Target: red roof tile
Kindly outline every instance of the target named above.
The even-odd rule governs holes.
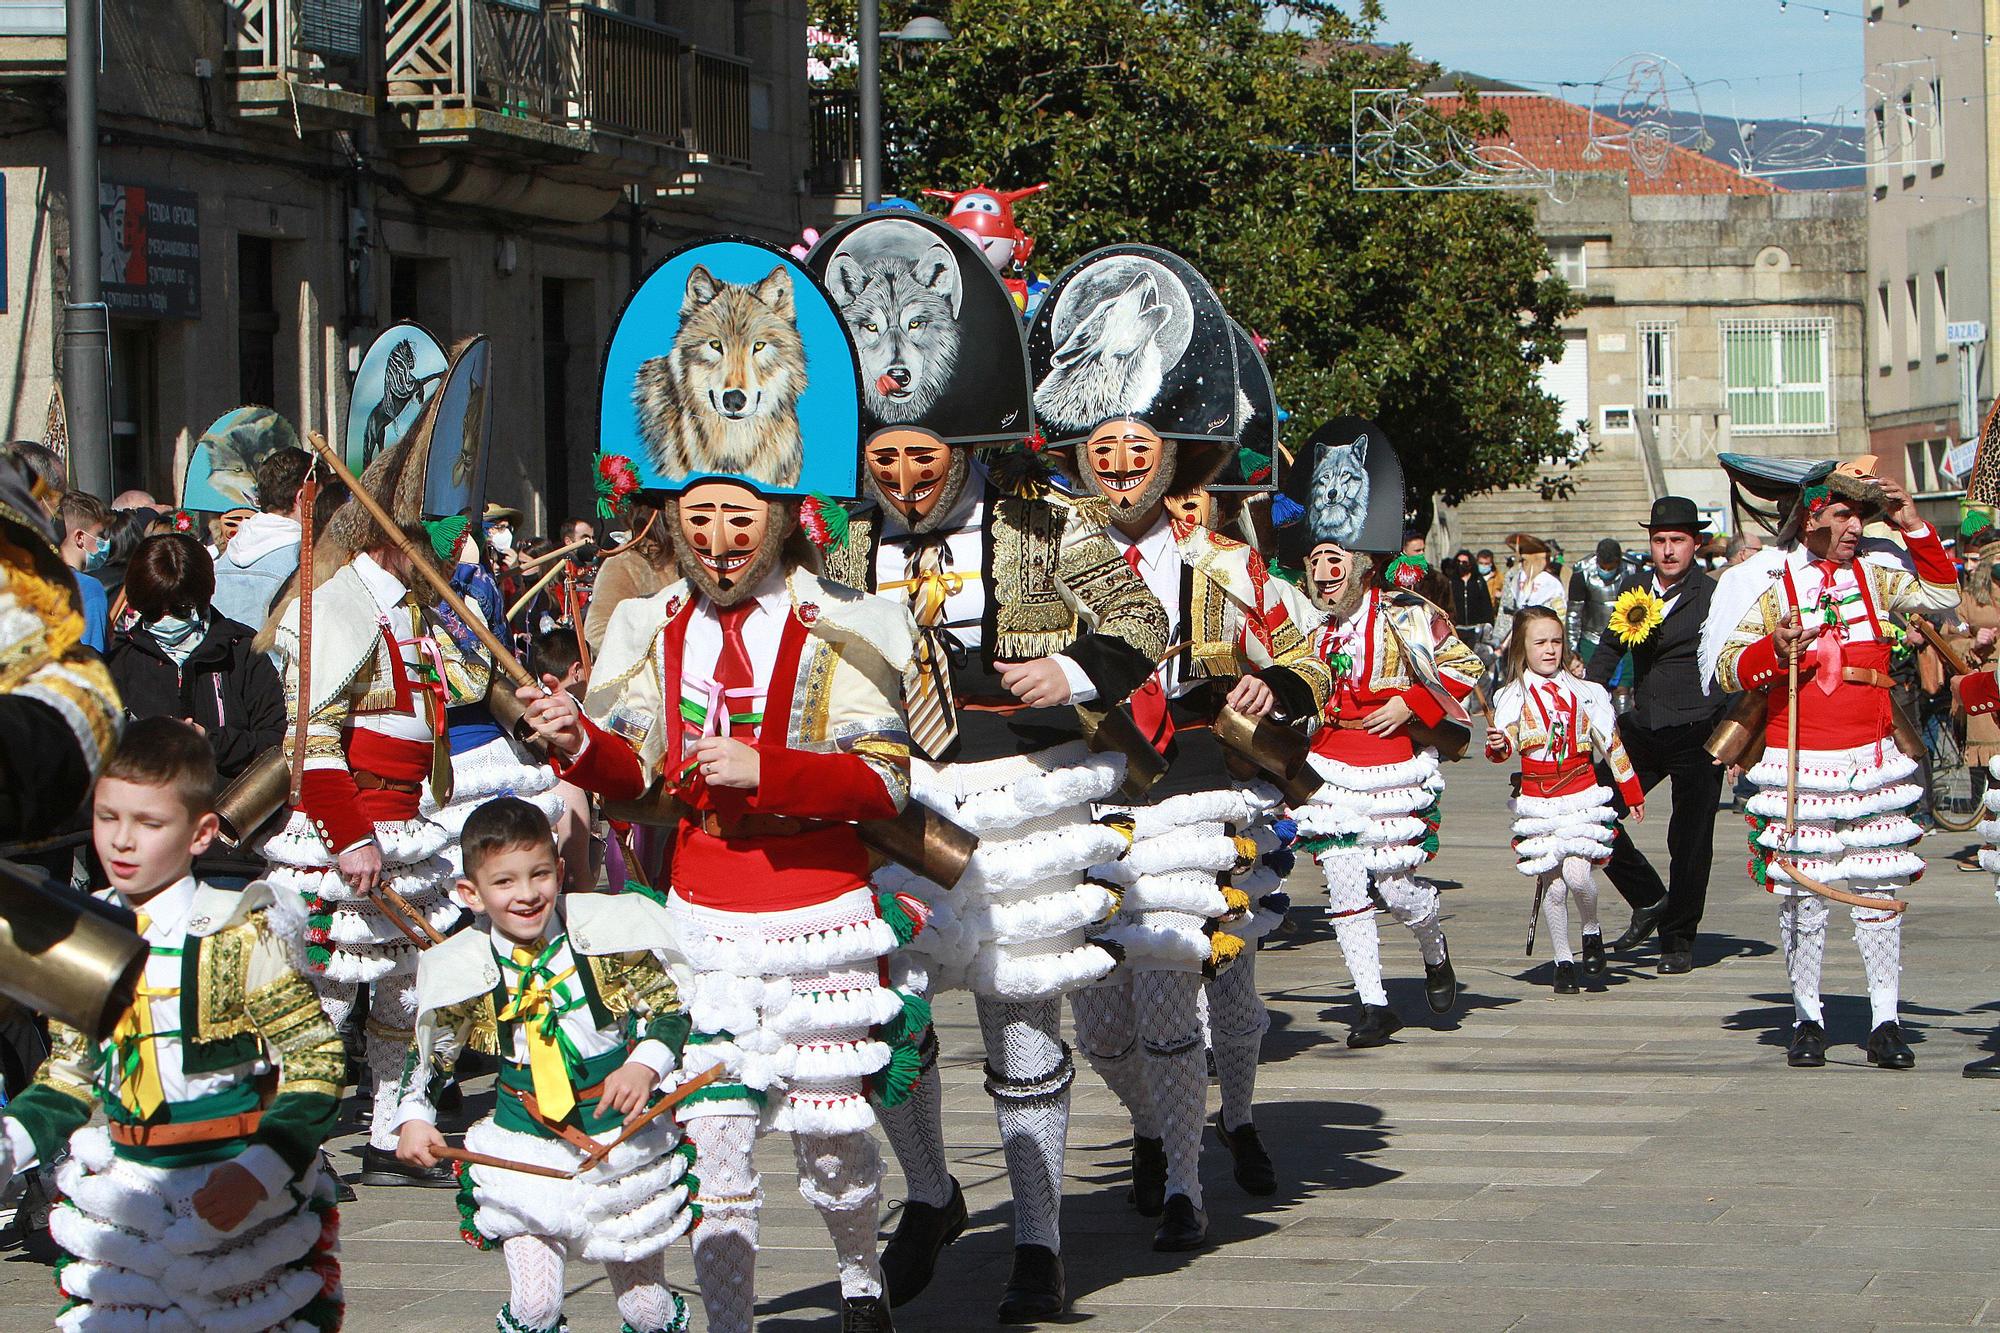
[[[1664,171],[1656,179],[1637,169],[1628,152],[1602,146],[1595,160],[1585,158],[1594,124],[1598,138],[1630,131],[1628,126],[1576,104],[1542,94],[1488,92],[1477,100],[1481,111],[1504,113],[1509,124],[1506,133],[1480,138],[1482,143],[1513,147],[1537,166],[1563,172],[1624,172],[1632,195],[1713,194],[1776,194],[1784,191],[1768,180],[1752,177],[1683,147],[1669,146]],[[1442,115],[1456,112],[1464,100],[1455,94],[1438,94],[1424,99]]]

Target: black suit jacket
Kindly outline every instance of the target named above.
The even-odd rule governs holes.
[[[1670,602],[1667,618],[1646,640],[1629,650],[1633,659],[1632,705],[1625,717],[1633,724],[1651,730],[1714,720],[1726,707],[1725,695],[1704,693],[1697,653],[1700,634],[1716,584],[1707,573],[1690,570]],[[1588,679],[1608,687],[1627,648],[1614,634],[1607,633],[1595,650],[1587,668]],[[1652,573],[1646,570],[1627,577],[1619,586],[1619,594],[1634,588],[1652,588]]]

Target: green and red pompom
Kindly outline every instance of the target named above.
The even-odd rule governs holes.
[[[850,520],[846,509],[838,502],[822,494],[815,493],[808,496],[801,505],[800,516],[801,527],[814,546],[822,551],[832,548],[844,548],[848,541]]]
[[[622,521],[629,511],[630,497],[640,489],[641,483],[631,458],[625,455],[599,453],[594,481],[598,515],[607,520]]]

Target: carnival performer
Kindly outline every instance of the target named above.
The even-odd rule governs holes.
[[[93,1042],[59,1022],[52,1025],[53,1052],[30,1087],[0,1111],[0,1181],[69,1152],[55,1172],[63,1203],[50,1213],[50,1235],[69,1257],[57,1267],[57,1286],[70,1302],[55,1322],[65,1333],[142,1328],[293,1330],[338,1328],[342,1311],[335,1181],[320,1165],[320,1147],[337,1117],[344,1053],[312,990],[267,922],[268,888],[220,891],[197,882],[191,863],[216,837],[219,780],[210,746],[197,732],[175,719],[153,718],[132,724],[95,784],[92,838],[110,885],[99,897],[133,911],[149,949],[135,1000],[107,1042]],[[90,1124],[99,1109],[109,1123]]]
[[[1336,935],[1362,1010],[1346,1041],[1353,1049],[1384,1045],[1403,1025],[1383,989],[1375,911],[1383,907],[1413,932],[1424,962],[1426,1003],[1434,1014],[1450,1012],[1458,987],[1440,920],[1438,889],[1413,873],[1436,854],[1443,787],[1438,741],[1463,742],[1464,705],[1483,667],[1454,633],[1450,614],[1417,596],[1376,587],[1368,555],[1396,550],[1402,529],[1403,472],[1393,447],[1378,424],[1340,417],[1321,426],[1283,478],[1283,491],[1301,507],[1302,517],[1277,529],[1281,559],[1304,572],[1310,599],[1328,617],[1316,636],[1318,651],[1333,673],[1333,698],[1321,714],[1309,765],[1320,783],[1310,802],[1293,807],[1302,842],[1325,874]]]
[[[934,917],[904,958],[912,987],[972,990],[986,1054],[986,1088],[994,1104],[1014,1205],[1015,1260],[998,1308],[1003,1323],[1052,1318],[1066,1308],[1059,1216],[1074,1060],[1061,1035],[1061,996],[1110,974],[1115,954],[1089,937],[1114,907],[1111,892],[1085,875],[1129,845],[1118,830],[1092,821],[1090,805],[1111,795],[1125,778],[1124,756],[1090,750],[1076,707],[1114,705],[1146,680],[1167,644],[1166,614],[1104,534],[1107,505],[1093,497],[1068,497],[1051,482],[1046,461],[1032,447],[1003,458],[992,474],[973,458],[973,445],[1019,439],[1031,425],[1027,368],[1012,300],[956,230],[919,215],[868,214],[822,240],[808,262],[826,274],[866,360],[873,345],[869,264],[930,262],[958,304],[949,336],[984,353],[958,359],[947,383],[922,385],[928,407],[902,396],[890,368],[863,399],[872,431],[863,451],[868,499],[824,558],[830,577],[907,602],[919,626],[916,656],[904,684],[914,747],[913,796],[982,839],[965,874],[950,892],[895,865],[878,871],[877,884],[925,900]],[[925,1042],[923,1071],[906,1102],[881,1114],[911,1192],[883,1258],[892,1304],[908,1300],[929,1284],[939,1253],[967,1224],[963,1195],[945,1160],[935,1042]]]
[[[1821,1067],[1826,1040],[1819,989],[1829,902],[1802,880],[1848,894],[1871,1003],[1870,1063],[1905,1070],[1914,1063],[1897,1015],[1901,965],[1901,916],[1885,905],[1922,874],[1925,862],[1913,849],[1922,832],[1909,813],[1922,798],[1919,762],[1901,742],[1891,695],[1889,617],[1900,613],[1950,610],[1959,598],[1954,563],[1900,484],[1827,462],[1807,464],[1724,453],[1720,461],[1740,491],[1777,504],[1775,542],[1725,573],[1713,595],[1700,646],[1703,677],[1719,691],[1766,691],[1768,699],[1764,755],[1746,775],[1758,790],[1748,803],[1752,878],[1781,900],[1780,933],[1797,1011],[1786,1058],[1792,1067]],[[1862,536],[1864,523],[1884,517],[1900,531],[1901,543]],[[1799,666],[1795,718],[1786,676],[1793,661]],[[1787,751],[1787,736],[1795,725],[1798,749]],[[1795,811],[1786,789],[1796,777]]]
[[[453,1029],[456,1044],[500,1056],[496,1109],[466,1133],[468,1151],[569,1173],[641,1115],[680,1060],[690,1026],[672,981],[654,952],[674,953],[674,932],[663,908],[641,893],[560,895],[563,873],[549,820],[537,806],[506,796],[481,806],[466,819],[460,839],[465,868],[455,891],[477,923],[424,953],[418,967],[419,1032],[400,1086],[399,1155],[413,1166],[432,1169],[444,1144],[427,1091],[438,1030]],[[692,1154],[671,1117],[659,1117],[570,1180],[485,1165],[463,1167],[458,1200],[465,1239],[482,1249],[500,1248],[509,1270],[509,1295],[496,1320],[500,1333],[556,1333],[563,1328],[564,1265],[570,1257],[603,1263],[625,1328],[633,1333],[680,1333],[687,1325],[685,1302],[665,1285],[663,1252],[694,1224]]]
[[[1082,488],[1109,506],[1112,543],[1168,611],[1173,639],[1187,649],[1166,659],[1131,700],[1132,716],[1151,744],[1170,758],[1167,772],[1141,803],[1102,802],[1099,814],[1130,823],[1134,842],[1124,856],[1094,872],[1120,890],[1119,912],[1103,933],[1123,950],[1126,963],[1109,979],[1071,995],[1079,1046],[1134,1120],[1132,1200],[1142,1215],[1162,1217],[1153,1242],[1156,1251],[1191,1251],[1205,1243],[1208,1225],[1198,1170],[1207,1084],[1198,1005],[1205,980],[1244,967],[1243,939],[1224,926],[1254,916],[1249,896],[1225,880],[1255,870],[1260,854],[1248,828],[1276,812],[1281,798],[1270,784],[1233,782],[1210,724],[1224,704],[1247,717],[1310,720],[1330,698],[1331,678],[1255,550],[1204,525],[1194,498],[1226,466],[1251,415],[1238,398],[1238,332],[1201,276],[1177,256],[1151,247],[1120,245],[1091,253],[1060,277],[1029,336],[1038,382],[1047,387],[1064,374],[1066,338],[1090,336],[1064,320],[1089,320],[1089,302],[1138,263],[1168,273],[1193,304],[1196,333],[1178,365],[1183,391],[1114,403],[1105,385],[1070,385],[1062,404],[1043,394],[1052,450]],[[1256,1176],[1272,1170],[1253,1125],[1242,1116],[1224,1141]],[[1264,1014],[1227,989],[1219,1025],[1241,1047]],[[1110,404],[1118,411],[1100,422],[1067,406],[1075,398]],[[1221,420],[1222,438],[1206,425]]]
[[[1644,796],[1617,732],[1616,717],[1606,690],[1563,669],[1567,651],[1563,621],[1548,607],[1528,607],[1516,612],[1504,673],[1505,683],[1496,696],[1486,739],[1486,756],[1497,763],[1518,755],[1521,775],[1520,793],[1512,802],[1514,847],[1518,868],[1535,881],[1537,900],[1555,957],[1553,989],[1559,994],[1578,993],[1577,970],[1569,939],[1569,903],[1573,901],[1579,914],[1583,977],[1601,979],[1608,967],[1598,914],[1595,868],[1609,859],[1616,816],[1610,789],[1599,784],[1592,760],[1601,759],[1609,769],[1634,823],[1644,819]]]
[[[1957,548],[1965,567],[1964,588],[1951,645],[1972,671],[1950,682],[1966,715],[1964,749],[1968,763],[1986,766],[1989,777],[1983,798],[1983,816],[1977,830],[1982,840],[1975,868],[2000,876],[2000,677],[2000,658],[1995,655],[1995,641],[2000,635],[2000,403],[1986,416],[1963,498]],[[1961,1073],[1968,1078],[2000,1078],[2000,1052],[1967,1062]]]
[[[425,436],[414,432],[378,455],[359,480],[403,526],[401,545],[350,498],[315,547],[310,643],[301,640],[301,609],[296,599],[281,613],[275,641],[285,664],[288,758],[297,745],[299,710],[307,715],[301,807],[262,846],[275,896],[272,925],[289,939],[337,1029],[346,1023],[364,984],[370,992],[364,1030],[367,1065],[374,1084],[369,1140],[362,1150],[362,1184],[453,1186],[449,1170],[419,1171],[396,1158],[396,1089],[414,1031],[418,923],[402,920],[405,905],[441,934],[455,926],[461,913],[449,896],[448,831],[418,813],[426,791],[437,805],[450,801],[452,774],[446,714],[452,702],[482,695],[450,635],[443,632],[416,592],[411,553],[426,556],[430,539],[419,524]],[[402,900],[384,903],[384,884]]]
[[[1564,618],[1568,616],[1568,597],[1564,582],[1550,567],[1552,552],[1547,542],[1531,534],[1517,533],[1507,537],[1507,544],[1515,558],[1503,578],[1497,600],[1494,628],[1496,651],[1504,652],[1505,644],[1502,640],[1515,612],[1525,606],[1536,605],[1548,607]]]
[[[566,691],[522,692],[529,720],[567,781],[615,800],[634,801],[651,789],[676,828],[666,903],[691,974],[683,988],[696,1032],[740,1059],[740,1083],[710,1085],[689,1099],[682,1117],[699,1156],[701,1223],[692,1240],[709,1328],[746,1331],[753,1317],[759,1184],[751,1156],[760,1121],[792,1135],[801,1193],[820,1213],[834,1242],[846,1330],[890,1327],[875,1246],[882,1164],[873,1139],[870,1092],[891,1103],[907,1093],[929,1007],[886,983],[884,959],[920,927],[920,906],[874,890],[855,821],[894,817],[908,798],[909,740],[900,700],[914,632],[904,608],[819,577],[800,520],[802,494],[852,495],[858,459],[858,396],[851,352],[824,291],[778,252],[746,241],[708,241],[684,248],[657,268],[629,303],[607,353],[602,436],[605,450],[642,460],[645,487],[667,494],[664,520],[682,576],[649,598],[627,600],[613,614],[582,710]],[[800,399],[797,419],[747,459],[728,448],[727,419],[706,394],[692,420],[652,421],[648,389],[677,338],[736,336],[732,319],[767,320],[780,311],[799,337],[817,395]],[[652,454],[640,431],[677,430],[674,449]],[[812,526],[825,532],[824,509],[812,500]]]

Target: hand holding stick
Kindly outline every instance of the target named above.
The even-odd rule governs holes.
[[[561,1169],[496,1157],[459,1148],[445,1146],[431,1149],[432,1155],[439,1159],[463,1162],[470,1165],[486,1166],[559,1180],[573,1179],[572,1173]]]
[[[617,1138],[601,1144],[592,1152],[587,1154],[571,1175],[580,1176],[592,1169],[616,1148],[626,1142],[651,1122],[670,1110],[695,1092],[716,1081],[723,1074],[723,1066],[718,1064],[684,1081],[638,1118],[627,1123]]]

